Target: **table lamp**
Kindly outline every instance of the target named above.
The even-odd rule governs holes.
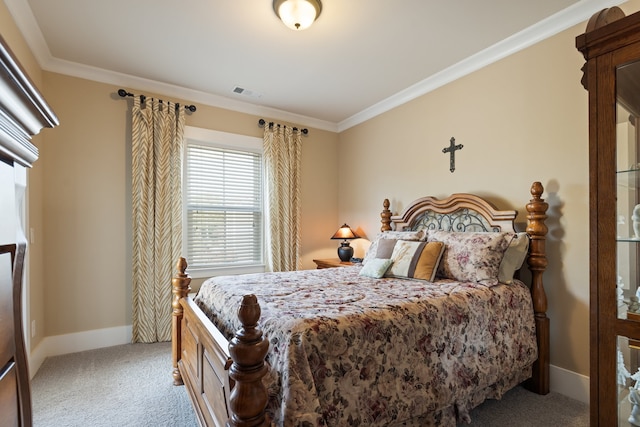
[[[353,256],[354,251],[347,240],[360,238],[346,223],[341,226],[331,238],[331,239],[344,240],[341,245],[338,249],[338,253],[339,259],[343,262],[348,262]]]

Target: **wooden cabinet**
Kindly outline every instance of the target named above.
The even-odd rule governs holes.
[[[24,206],[26,198],[26,169],[38,158],[38,151],[31,142],[31,137],[43,128],[57,126],[57,119],[28,78],[2,39],[0,38],[0,261],[0,427],[32,426],[31,404],[27,355],[24,338],[22,288],[27,244],[24,229]]]
[[[342,267],[354,265],[354,263],[350,262],[344,262],[342,261],[338,258],[331,258],[329,259],[314,259],[313,262],[317,265],[317,269],[336,267]]]
[[[586,60],[582,82],[589,93],[590,249],[590,405],[592,426],[619,426],[640,425],[640,305],[638,301],[640,292],[640,12],[626,17],[619,8],[615,7],[600,12],[590,19],[586,32],[576,39],[577,49],[582,52]]]

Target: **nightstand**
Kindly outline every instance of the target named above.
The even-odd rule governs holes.
[[[331,258],[329,259],[314,259],[313,262],[317,264],[317,269],[329,268],[334,267],[342,267],[351,266],[355,264],[351,262],[344,262],[337,258]]]

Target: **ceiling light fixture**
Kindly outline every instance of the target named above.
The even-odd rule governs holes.
[[[273,8],[276,14],[286,26],[294,30],[303,30],[309,27],[317,19],[320,14],[322,9],[322,5],[320,0],[273,0]]]

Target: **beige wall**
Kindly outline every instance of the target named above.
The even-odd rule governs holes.
[[[62,125],[49,137],[40,158],[45,170],[44,206],[45,216],[44,222],[46,257],[44,268],[47,280],[45,292],[45,334],[49,336],[131,324],[131,299],[130,136],[129,101],[116,95],[117,87],[53,73],[45,72],[45,97],[59,116]],[[302,244],[304,268],[313,268],[312,257],[322,254],[326,256],[331,247],[330,235],[338,225],[337,212],[337,165],[335,161],[337,149],[337,134],[309,128],[309,135],[303,139]],[[186,125],[261,137],[262,129],[258,127],[258,117],[197,104],[198,111],[186,117]]]

